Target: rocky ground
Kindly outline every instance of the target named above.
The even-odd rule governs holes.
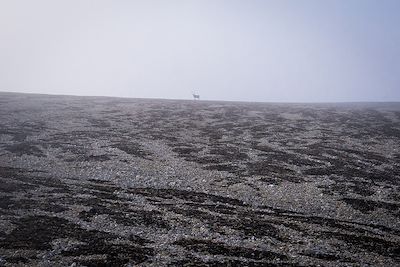
[[[0,93],[0,266],[294,266],[400,266],[400,104],[282,104],[160,100],[57,96]]]

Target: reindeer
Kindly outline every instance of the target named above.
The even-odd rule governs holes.
[[[192,93],[194,100],[200,100],[200,95],[195,93]]]

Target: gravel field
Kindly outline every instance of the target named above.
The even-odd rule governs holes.
[[[0,266],[319,266],[400,266],[400,103],[298,104],[254,103],[85,97],[0,93]]]

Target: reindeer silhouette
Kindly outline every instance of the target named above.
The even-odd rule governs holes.
[[[200,100],[200,95],[195,93],[192,93],[194,100]]]

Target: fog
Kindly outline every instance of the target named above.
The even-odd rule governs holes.
[[[193,91],[199,93],[202,99],[220,100],[302,102],[369,101],[400,101],[400,1],[339,0],[331,1],[296,1],[172,0],[114,1],[60,0],[0,0],[0,91],[62,94],[189,99]]]

